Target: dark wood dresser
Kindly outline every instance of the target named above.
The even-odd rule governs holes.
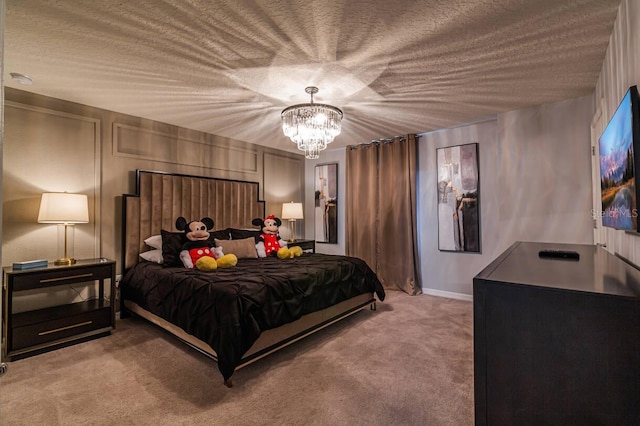
[[[475,425],[640,425],[640,271],[620,258],[597,246],[516,242],[473,279],[474,319],[474,365]],[[539,257],[539,251],[548,249],[569,250],[579,253],[579,260],[547,258]]]

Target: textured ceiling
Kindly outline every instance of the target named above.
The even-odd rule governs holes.
[[[343,131],[329,149],[407,133],[420,133],[485,118],[500,112],[587,95],[593,92],[621,0],[271,0],[267,1],[147,0],[118,1],[112,0],[6,0],[4,81],[6,86],[299,153],[281,132],[280,110],[291,104],[309,102],[304,89],[308,84],[320,87],[314,101],[333,104],[344,110]],[[34,85],[24,86],[9,79],[9,72],[20,72],[33,77]]]

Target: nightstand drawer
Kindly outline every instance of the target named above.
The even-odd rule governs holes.
[[[20,291],[60,285],[94,281],[99,279],[110,278],[111,274],[111,265],[105,265],[98,267],[84,267],[60,270],[52,269],[43,273],[39,271],[28,272],[14,275],[12,283],[13,287],[13,291]]]
[[[100,307],[99,300],[80,303],[76,312],[71,316],[67,310],[64,316],[56,316],[54,311],[50,308],[41,311],[50,311],[44,315],[33,315],[38,311],[14,315],[14,322],[10,331],[11,351],[16,351],[33,346],[47,343],[100,329],[111,328],[111,307],[104,305]],[[38,320],[46,316],[50,319],[42,321]]]

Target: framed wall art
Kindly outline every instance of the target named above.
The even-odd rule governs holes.
[[[637,217],[638,205],[637,201],[640,197],[640,186],[637,181],[640,162],[638,155],[640,151],[640,96],[636,85],[629,88],[599,139],[600,180],[602,209],[600,213],[603,226],[629,231],[636,231],[640,230]]]
[[[438,222],[438,240],[439,250],[443,251],[480,253],[480,214],[478,142],[436,149],[437,172]]]
[[[314,208],[315,216],[314,220],[315,236],[316,243],[321,243],[338,244],[338,216],[337,212],[338,202],[338,163],[331,163],[329,164],[320,164],[315,166],[315,204]]]

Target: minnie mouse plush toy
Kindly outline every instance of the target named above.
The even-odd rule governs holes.
[[[260,241],[256,245],[256,249],[259,257],[276,256],[281,259],[285,259],[289,258],[298,257],[302,254],[302,250],[300,247],[296,246],[290,249],[287,246],[287,242],[279,238],[279,227],[281,224],[281,220],[273,215],[271,215],[264,219],[257,218],[252,221],[252,225],[261,227]]]
[[[277,255],[278,250],[283,247],[286,247],[286,241],[279,238],[279,227],[282,223],[281,220],[273,215],[269,215],[265,219],[257,218],[253,219],[252,224],[261,228],[260,241],[256,246],[259,257],[273,256]]]

